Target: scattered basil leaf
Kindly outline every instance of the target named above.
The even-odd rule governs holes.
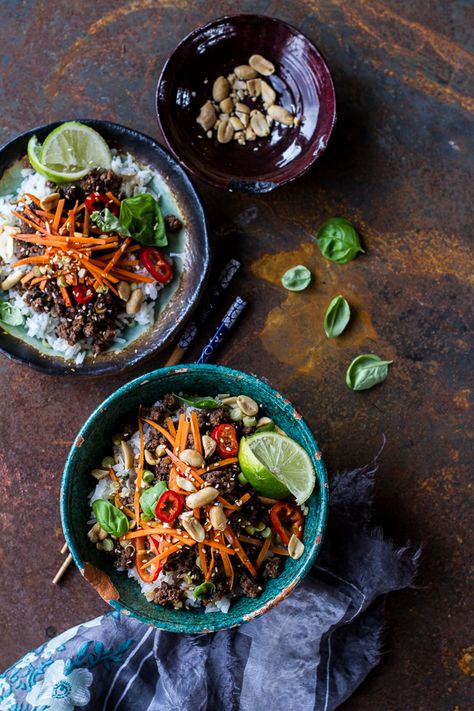
[[[116,232],[126,237],[131,237],[130,233],[125,226],[121,223],[119,218],[112,214],[108,207],[100,211],[96,211],[92,212],[90,219],[92,223],[105,233],[112,232]]]
[[[145,193],[124,199],[121,204],[119,217],[113,215],[107,207],[101,211],[96,211],[91,214],[91,222],[104,232],[116,232],[126,237],[132,237],[141,244],[152,246],[164,246],[168,244],[163,216],[158,202],[151,194]]]
[[[159,204],[151,194],[147,193],[143,193],[126,199],[122,201],[120,211],[120,222],[139,243],[151,246],[164,246],[168,244],[166,235],[164,219]]]
[[[310,271],[304,265],[298,265],[286,271],[281,280],[282,284],[287,290],[294,291],[302,291],[310,284],[312,276]]]
[[[201,584],[194,589],[193,594],[194,599],[201,599],[199,600],[207,599],[210,595],[214,593],[216,588],[214,584],[208,581]]]
[[[163,493],[167,490],[167,484],[163,481],[158,481],[155,485],[144,490],[140,497],[140,505],[142,510],[146,517],[150,517],[152,519],[156,519],[155,511],[157,502]]]
[[[20,326],[23,322],[23,317],[19,309],[15,306],[9,302],[0,302],[0,323],[12,326]]]
[[[343,332],[350,320],[351,314],[349,305],[346,299],[341,295],[337,295],[330,303],[327,309],[324,319],[324,329],[328,338],[337,337]]]
[[[92,503],[92,506],[94,513],[101,528],[109,534],[118,537],[125,535],[129,529],[129,521],[125,514],[118,508],[105,499],[98,499]]]
[[[316,240],[324,257],[329,260],[341,264],[345,264],[353,260],[359,252],[364,252],[361,246],[359,236],[353,225],[347,219],[340,217],[334,217],[327,220],[320,228],[316,236]]]
[[[215,409],[221,406],[222,403],[217,399],[211,397],[205,396],[194,396],[186,398],[176,395],[177,398],[188,405],[199,409],[203,408],[208,409]]]
[[[386,361],[373,354],[367,354],[356,357],[349,366],[346,373],[346,383],[348,387],[354,390],[366,390],[384,381],[388,374],[388,367],[394,361]]]

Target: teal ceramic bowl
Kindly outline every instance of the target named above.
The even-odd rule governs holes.
[[[180,367],[163,368],[144,375],[124,385],[102,403],[90,416],[78,434],[66,462],[61,489],[61,515],[64,534],[75,563],[84,577],[111,606],[146,623],[168,631],[189,633],[210,632],[238,625],[266,612],[286,597],[304,577],[311,567],[320,548],[325,527],[328,501],[328,487],[326,474],[320,451],[312,433],[294,406],[271,386],[250,374],[215,365],[188,365]],[[90,512],[87,496],[94,487],[90,472],[109,453],[111,438],[119,423],[130,414],[136,414],[139,404],[149,406],[168,392],[181,392],[206,395],[222,392],[248,395],[260,403],[263,411],[308,451],[318,479],[315,490],[308,503],[309,512],[306,518],[304,537],[305,551],[299,560],[287,559],[281,576],[267,582],[260,597],[251,599],[243,597],[233,602],[228,613],[208,613],[198,610],[175,610],[147,602],[137,582],[127,577],[125,573],[116,571],[107,556],[97,550],[87,537]]]

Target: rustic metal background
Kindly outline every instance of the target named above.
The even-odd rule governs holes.
[[[394,595],[389,602],[384,661],[343,709],[468,711],[472,673],[472,591],[466,577],[472,544],[469,430],[469,319],[472,315],[472,258],[468,238],[472,222],[468,191],[472,156],[473,58],[468,46],[472,35],[472,4],[467,1],[349,0],[212,2],[133,0],[99,4],[91,0],[43,2],[2,1],[1,6],[1,142],[38,123],[77,116],[110,119],[158,136],[154,112],[154,86],[164,61],[182,35],[218,14],[239,10],[265,12],[291,22],[311,37],[327,58],[337,88],[339,121],[328,151],[315,168],[296,183],[266,196],[225,195],[201,185],[209,215],[216,254],[234,254],[245,266],[231,292],[245,295],[252,305],[221,354],[221,362],[266,377],[300,406],[316,433],[330,472],[368,462],[387,437],[377,484],[377,514],[390,536],[426,543],[417,589]],[[49,582],[62,560],[58,496],[62,464],[77,429],[94,407],[129,376],[85,382],[47,377],[2,359],[0,363],[1,412],[0,447],[2,645],[0,667],[6,666],[25,651],[71,625],[105,611],[105,606],[73,569],[59,588]],[[334,213],[351,218],[360,229],[368,253],[344,268],[324,261],[311,239],[319,223]],[[395,361],[385,385],[364,393],[352,393],[344,384],[345,365],[358,353],[373,351]],[[347,296],[357,312],[348,334],[328,342],[320,324],[327,303],[339,291]],[[300,295],[284,291],[278,282],[284,269],[302,262],[314,272],[314,285]],[[163,354],[150,363],[151,368],[165,362]]]

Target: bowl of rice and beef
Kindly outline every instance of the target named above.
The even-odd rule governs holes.
[[[150,624],[172,631],[200,632],[228,628],[262,614],[287,596],[309,570],[320,547],[326,522],[327,482],[321,455],[310,429],[293,406],[269,385],[248,374],[220,366],[190,365],[153,371],[123,386],[99,406],[79,432],[66,462],[61,489],[62,525],[70,551],[83,576],[111,606]]]
[[[209,265],[207,225],[200,199],[186,174],[156,141],[136,131],[106,121],[84,121],[42,126],[19,136],[0,150],[0,347],[3,354],[49,372],[91,375],[120,370],[141,361],[167,344],[197,304],[206,281]],[[56,182],[35,168],[34,142],[41,148],[54,132],[69,126],[90,131],[104,146],[106,167],[92,167],[82,178],[69,182]]]

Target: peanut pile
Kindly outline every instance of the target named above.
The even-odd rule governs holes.
[[[212,98],[203,105],[196,121],[211,139],[217,133],[217,141],[224,144],[236,140],[241,146],[250,141],[269,136],[274,122],[290,127],[298,125],[301,121],[289,111],[277,103],[277,94],[269,82],[262,78],[270,76],[275,73],[275,66],[261,55],[255,54],[249,58],[249,63],[235,67],[233,72],[226,77],[222,75],[215,80],[212,87]],[[262,109],[251,107],[258,100]]]

